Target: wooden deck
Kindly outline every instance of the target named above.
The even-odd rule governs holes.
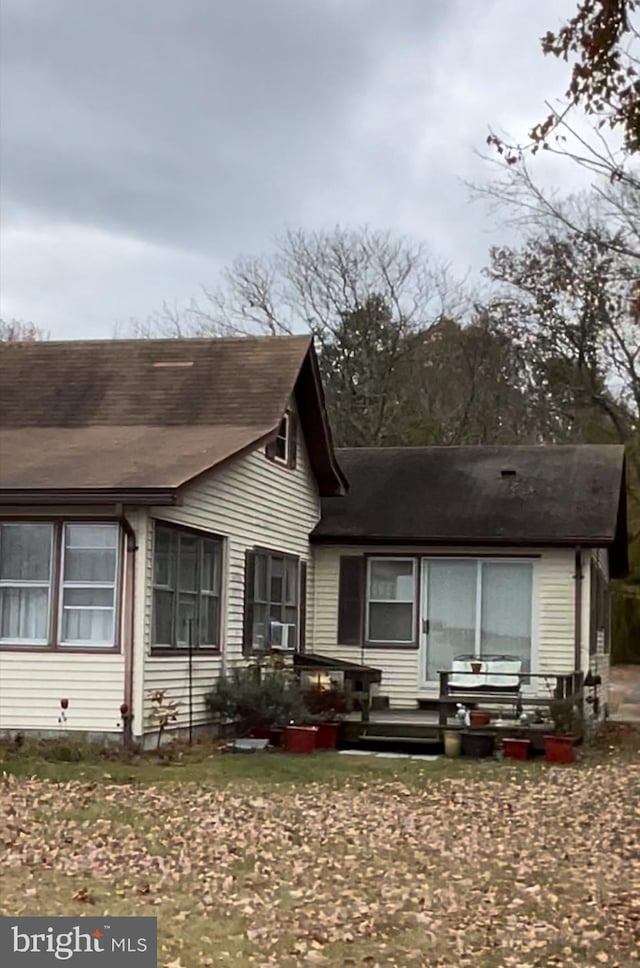
[[[416,744],[439,746],[444,742],[444,730],[459,730],[465,728],[455,717],[449,718],[444,726],[439,722],[439,712],[435,710],[424,710],[416,708],[393,708],[381,710],[371,710],[368,721],[362,721],[360,712],[355,712],[346,716],[340,727],[340,742],[344,745],[367,745],[372,746]],[[540,750],[544,749],[544,736],[554,730],[550,722],[522,724],[514,719],[500,719],[496,717],[481,731],[490,732],[500,738],[525,738],[530,740],[533,749]]]

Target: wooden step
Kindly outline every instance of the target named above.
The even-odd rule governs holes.
[[[439,736],[405,736],[373,735],[363,734],[358,741],[359,745],[377,745],[381,744],[408,745],[427,745],[431,746],[436,745],[443,745]]]
[[[384,722],[374,722],[365,723],[364,729],[360,733],[368,738],[386,737],[391,739],[404,738],[414,738],[419,740],[439,738],[440,730],[437,723]]]

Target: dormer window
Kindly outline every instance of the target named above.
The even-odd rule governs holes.
[[[265,451],[267,457],[275,462],[283,464],[292,469],[296,467],[296,417],[291,411],[286,411],[281,421],[276,435],[267,445]]]

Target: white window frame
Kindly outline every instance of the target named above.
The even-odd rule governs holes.
[[[378,644],[387,644],[391,647],[399,645],[416,645],[416,625],[418,593],[416,575],[417,561],[416,557],[408,556],[368,556],[367,561],[365,596],[365,606],[366,610],[365,623],[365,643]],[[413,593],[411,599],[403,599],[395,598],[391,599],[371,598],[370,594],[372,565],[380,562],[386,563],[395,562],[410,563],[412,567],[412,585]],[[409,639],[371,639],[370,634],[370,604],[412,604],[412,619],[411,626],[413,636]]]
[[[46,637],[42,639],[7,637],[0,637],[0,644],[5,645],[49,647],[51,643],[53,595],[55,577],[54,573],[56,544],[56,533],[53,523],[49,521],[22,520],[10,521],[1,521],[2,527],[37,525],[45,525],[49,527],[50,537],[49,578],[48,582],[34,581],[17,581],[9,579],[0,580],[0,588],[8,588],[29,589],[44,588],[48,592]]]
[[[492,556],[485,554],[471,555],[421,555],[420,601],[420,613],[421,621],[429,616],[428,584],[426,578],[429,562],[458,561],[474,562],[476,567],[475,633],[474,638],[474,656],[481,660],[482,656],[480,651],[482,611],[482,564],[528,564],[531,568],[531,621],[530,674],[536,674],[538,669],[539,613],[539,576],[540,558],[532,556]],[[428,649],[428,633],[422,630],[419,635],[422,655],[420,662],[421,670],[426,668],[426,649]],[[434,685],[425,680],[423,685]]]
[[[61,538],[57,627],[57,644],[62,649],[114,649],[117,645],[117,631],[118,605],[121,545],[120,530],[116,522],[94,522],[82,520],[80,521],[63,521]],[[115,562],[113,583],[68,581],[64,579],[65,568],[67,527],[82,526],[94,528],[109,528],[115,531],[116,538],[115,547]],[[75,639],[69,640],[63,639],[64,615],[66,610],[73,611],[112,611],[111,641],[85,640]],[[113,589],[113,606],[64,606],[64,589],[80,589]],[[96,549],[87,550],[106,550],[102,546]]]

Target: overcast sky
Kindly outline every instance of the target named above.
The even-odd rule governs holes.
[[[147,317],[164,303],[184,302],[204,284],[214,285],[222,266],[239,254],[265,252],[285,228],[370,224],[423,239],[437,257],[451,262],[459,272],[478,271],[498,230],[480,205],[470,203],[463,180],[483,178],[483,165],[473,152],[482,148],[488,125],[520,135],[542,115],[544,98],[559,95],[567,76],[562,66],[541,56],[539,37],[575,8],[575,0],[2,0],[1,179],[0,291],[3,316],[29,320],[58,338],[111,337],[116,322]],[[575,177],[565,169],[557,178]]]

